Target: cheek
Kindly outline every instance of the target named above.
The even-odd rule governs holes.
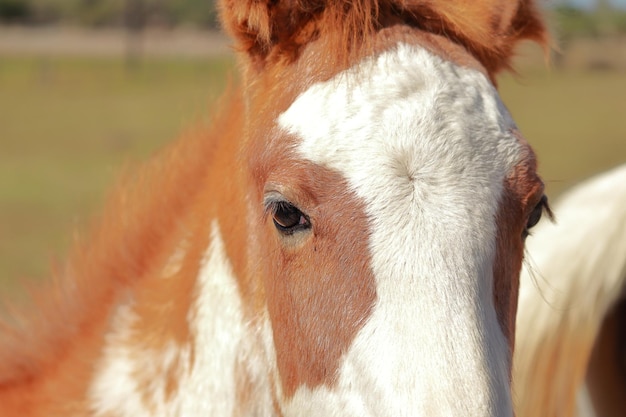
[[[272,324],[279,372],[284,394],[290,398],[301,384],[310,387],[333,384],[340,365],[340,360],[369,316],[375,300],[375,284],[369,265],[367,223],[362,210],[355,203],[344,203],[337,207],[327,204],[323,212],[332,214],[314,224],[313,235],[308,237],[298,248],[285,247],[276,231],[266,224],[271,258],[265,278],[266,282],[268,307]]]
[[[519,205],[510,189],[505,186],[505,192],[501,202],[496,219],[497,223],[496,254],[494,264],[494,286],[493,291],[495,308],[499,323],[512,351],[515,343],[515,324],[519,287],[519,276],[522,264],[524,248],[522,238],[523,226],[522,215]]]

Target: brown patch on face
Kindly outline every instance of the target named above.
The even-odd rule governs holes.
[[[285,151],[270,150],[257,159],[259,194],[256,199],[261,206],[264,192],[278,192],[307,216],[312,224],[310,229],[296,232],[292,235],[284,235],[275,228],[270,212],[258,225],[263,261],[258,266],[263,277],[276,350],[277,364],[284,395],[290,398],[300,386],[315,387],[321,385],[332,385],[337,376],[342,357],[371,313],[376,298],[375,281],[370,266],[368,222],[363,205],[350,189],[339,173],[314,164],[292,158]]]
[[[524,249],[524,240],[523,236],[529,215],[538,203],[543,193],[543,184],[536,172],[536,158],[531,148],[519,134],[515,132],[523,146],[521,161],[515,166],[510,174],[504,181],[503,192],[496,218],[497,225],[496,252],[494,267],[494,286],[493,291],[495,308],[500,326],[509,343],[512,352],[514,347],[515,339],[515,325],[519,287],[519,277],[523,259]]]

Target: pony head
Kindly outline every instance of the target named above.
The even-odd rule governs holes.
[[[495,73],[509,67],[514,46],[523,38],[546,42],[544,27],[532,1],[371,1],[341,2],[279,1],[222,1],[221,21],[234,39],[243,73],[242,140],[239,149],[241,199],[246,202],[246,212],[231,219],[238,224],[219,224],[223,240],[236,227],[245,237],[244,265],[234,275],[248,320],[255,323],[271,375],[261,376],[253,365],[244,366],[240,398],[253,398],[257,380],[269,381],[266,405],[284,415],[454,415],[495,416],[512,415],[510,379],[518,285],[525,235],[538,219],[545,202],[533,152],[522,137],[494,88]]]

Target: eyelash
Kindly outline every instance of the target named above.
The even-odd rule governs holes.
[[[554,216],[552,211],[548,203],[548,199],[546,195],[543,195],[540,200],[534,208],[529,217],[523,233],[523,239],[531,235],[530,230],[538,224],[541,219],[543,214],[547,214],[550,220],[554,220]],[[535,215],[537,218],[533,218]]]
[[[287,236],[295,233],[299,231],[306,230],[311,228],[310,218],[290,202],[283,200],[269,201],[265,205],[265,215],[271,215],[274,224],[279,233]]]

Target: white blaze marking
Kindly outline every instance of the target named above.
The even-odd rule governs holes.
[[[347,416],[505,416],[513,414],[509,390],[509,355],[507,342],[499,326],[493,303],[493,268],[496,234],[495,219],[504,179],[520,157],[520,145],[510,131],[515,126],[490,82],[479,72],[447,62],[417,46],[402,45],[325,82],[310,86],[278,119],[281,128],[299,138],[298,152],[303,158],[341,172],[357,195],[365,201],[370,224],[370,247],[378,297],[373,313],[344,358],[337,389],[301,387],[285,409],[285,415],[314,416],[342,415]]]
[[[272,360],[273,349],[267,342],[267,333],[271,332],[266,315],[260,318],[258,323],[244,324],[243,308],[232,267],[226,255],[218,224],[215,220],[212,225],[211,244],[203,260],[197,282],[195,303],[191,308],[188,318],[194,346],[193,356],[189,345],[180,347],[173,342],[160,351],[131,345],[132,327],[137,318],[132,311],[132,306],[120,308],[113,324],[113,333],[108,337],[103,359],[99,366],[97,376],[90,390],[91,403],[96,415],[114,415],[134,417],[151,416],[231,416],[237,405],[236,400],[236,368],[245,369],[252,378],[266,388],[267,392],[256,392],[258,410],[268,415],[272,405],[269,388],[267,362]],[[167,372],[172,366],[176,366],[175,373],[178,379],[178,387],[172,398],[165,398]],[[148,386],[138,386],[137,375],[143,375],[150,373]],[[259,344],[268,346],[269,355],[259,348]]]

